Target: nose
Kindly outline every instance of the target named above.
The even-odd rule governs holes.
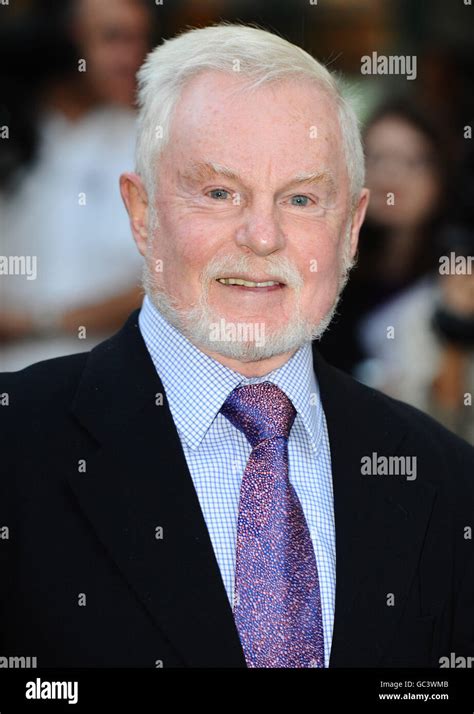
[[[261,199],[253,202],[251,206],[246,207],[243,223],[238,228],[236,234],[236,242],[239,247],[243,248],[247,248],[257,255],[261,256],[265,256],[283,249],[286,243],[286,238],[281,225],[278,213],[278,209],[270,199]]]

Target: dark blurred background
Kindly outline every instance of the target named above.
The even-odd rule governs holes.
[[[473,12],[470,2],[395,0],[162,0],[13,0],[0,6],[0,256],[29,256],[31,262],[22,264],[23,274],[0,274],[0,369],[19,369],[41,358],[85,350],[114,331],[141,300],[140,267],[118,191],[119,172],[133,168],[135,74],[150,47],[188,27],[198,27],[222,20],[253,23],[287,37],[341,75],[356,106],[363,130],[371,204],[361,235],[358,262],[341,301],[337,317],[322,340],[320,350],[332,362],[357,378],[420,407],[474,443],[474,423],[471,397],[474,384],[474,285],[470,259],[474,254],[474,167],[472,143],[474,91]],[[363,56],[416,56],[416,80],[402,75],[363,74],[361,68]],[[451,269],[441,270],[449,257]]]

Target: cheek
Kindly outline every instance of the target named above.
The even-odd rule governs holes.
[[[155,239],[154,252],[154,257],[163,259],[163,275],[162,279],[165,284],[169,281],[174,283],[174,291],[185,292],[192,287],[193,283],[199,281],[199,275],[215,254],[215,242],[209,236],[209,231],[196,220],[176,219],[165,212],[160,215],[160,227]]]
[[[318,289],[321,284],[326,284],[332,280],[333,276],[338,274],[338,267],[340,259],[340,253],[342,246],[342,241],[338,240],[336,236],[327,236],[323,237],[319,236],[312,247],[305,251],[305,254],[301,258],[302,273],[304,278],[313,289]]]
[[[425,218],[430,212],[434,211],[439,195],[439,191],[437,183],[433,181],[427,180],[428,181],[418,182],[418,184],[413,186],[413,190],[410,194],[410,203],[413,213],[420,216],[420,218]]]
[[[302,272],[305,283],[302,298],[304,310],[308,317],[320,318],[329,310],[333,303],[338,290],[341,270],[342,240],[333,236],[323,241],[319,242],[312,251],[306,252],[304,263],[305,268]]]

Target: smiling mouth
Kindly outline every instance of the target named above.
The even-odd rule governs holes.
[[[217,282],[223,285],[255,290],[264,291],[280,289],[284,287],[284,284],[274,280],[260,281],[255,281],[232,277],[228,278],[217,278]]]

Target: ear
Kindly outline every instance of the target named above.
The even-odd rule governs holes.
[[[122,198],[129,216],[131,229],[139,251],[144,257],[146,253],[148,240],[148,197],[142,180],[136,173],[125,173],[120,176],[120,189]]]
[[[365,188],[361,191],[357,205],[353,212],[350,241],[351,245],[351,257],[353,258],[357,251],[360,229],[365,218],[370,195],[369,189]]]

